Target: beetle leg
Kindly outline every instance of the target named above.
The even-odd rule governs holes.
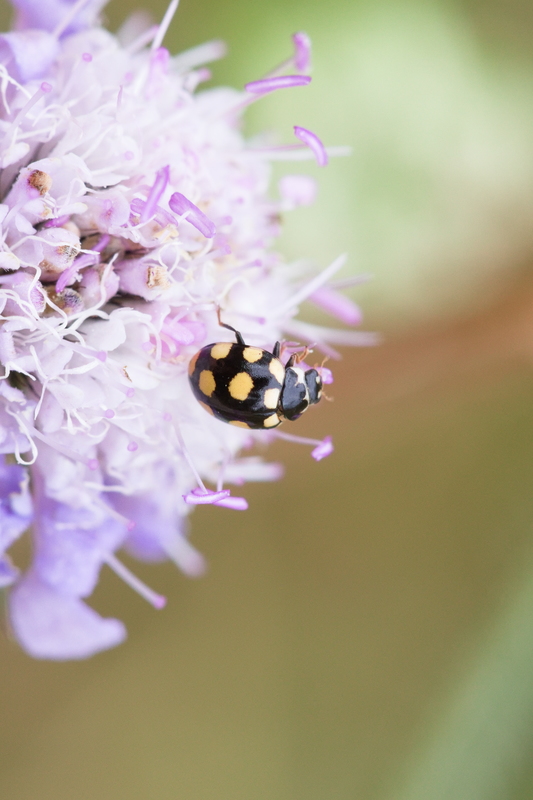
[[[217,307],[217,316],[218,322],[220,326],[230,330],[235,333],[237,342],[240,345],[245,346],[244,340],[240,332],[233,327],[226,323],[222,322],[220,315],[220,307]]]
[[[299,363],[305,359],[309,354],[313,352],[310,348],[306,346],[303,350],[293,354],[294,359],[296,363]]]

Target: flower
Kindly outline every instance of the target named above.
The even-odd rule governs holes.
[[[332,343],[372,344],[372,335],[295,321],[301,302],[309,299],[351,324],[360,321],[360,311],[329,282],[345,261],[342,257],[307,280],[305,264],[286,265],[272,249],[281,211],[312,201],[315,188],[308,177],[285,176],[279,201],[267,197],[270,159],[307,156],[326,164],[328,152],[315,134],[296,126],[301,143],[275,147],[245,141],[238,127],[243,110],[267,92],[309,83],[310,44],[304,33],[294,34],[294,55],[271,74],[240,91],[224,88],[196,91],[208,74],[202,64],[223,54],[218,41],[173,57],[161,44],[178,2],[174,0],[160,26],[139,32],[136,40],[121,41],[96,24],[100,0],[72,3],[62,0],[13,0],[17,11],[16,31],[0,36],[0,228],[0,586],[9,586],[9,618],[15,638],[35,658],[84,658],[124,640],[123,623],[101,617],[85,604],[105,563],[158,609],[166,600],[141,583],[115,555],[120,548],[143,560],[172,559],[187,575],[201,575],[204,560],[188,540],[184,520],[195,505],[209,503],[235,510],[246,510],[246,499],[232,496],[224,484],[279,478],[280,467],[238,454],[259,438],[287,438],[312,445],[317,461],[332,452],[331,440],[313,441],[276,431],[253,432],[223,424],[205,414],[188,387],[187,366],[192,355],[207,342],[232,338],[217,322],[217,310],[253,344],[270,348],[287,333],[335,357]],[[30,569],[20,577],[5,551],[31,525],[34,558]],[[324,383],[331,383],[331,372],[323,368]]]

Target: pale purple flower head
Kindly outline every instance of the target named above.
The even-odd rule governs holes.
[[[297,126],[298,144],[262,147],[248,143],[239,129],[244,108],[270,91],[309,84],[310,42],[304,33],[294,34],[294,55],[269,75],[237,91],[225,88],[196,91],[208,75],[203,64],[223,54],[217,41],[173,57],[161,44],[177,4],[174,0],[162,23],[125,44],[97,25],[102,0],[15,0],[16,30],[0,38],[0,587],[7,587],[11,631],[28,653],[40,658],[82,658],[121,642],[126,634],[121,621],[100,618],[86,603],[105,564],[159,609],[166,600],[143,584],[115,555],[120,548],[145,561],[172,559],[187,575],[201,575],[205,563],[188,538],[186,517],[196,505],[213,504],[224,514],[247,509],[246,498],[232,495],[227,485],[279,478],[281,467],[239,454],[256,441],[277,436],[310,445],[316,461],[333,451],[330,437],[316,441],[280,431],[253,431],[226,425],[207,415],[190,391],[186,370],[191,357],[208,342],[232,339],[230,332],[218,325],[217,314],[244,334],[246,342],[271,350],[277,340],[295,339],[335,358],[334,344],[369,344],[372,336],[295,320],[300,304],[310,300],[349,325],[359,321],[358,309],[330,282],[343,263],[342,256],[321,271],[311,264],[286,265],[273,247],[281,212],[313,201],[316,186],[310,177],[289,175],[281,182],[279,200],[269,198],[270,160],[298,155],[326,163],[328,151],[314,133]],[[6,551],[28,529],[33,537],[33,563],[21,576]],[[322,367],[323,383],[331,383],[331,372]]]

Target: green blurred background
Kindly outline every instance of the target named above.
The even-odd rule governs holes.
[[[533,797],[533,306],[533,5],[525,0],[382,2],[332,0],[328,3],[234,0],[183,0],[165,43],[174,52],[214,37],[228,41],[230,56],[213,68],[215,80],[240,87],[286,57],[293,31],[305,29],[314,40],[314,78],[308,89],[269,96],[250,110],[248,132],[270,128],[290,142],[294,123],[313,129],[330,144],[350,144],[354,154],[321,171],[313,163],[295,166],[320,178],[321,193],[315,208],[296,210],[287,220],[281,247],[289,257],[310,256],[323,266],[343,251],[351,253],[346,272],[373,272],[374,280],[354,293],[367,312],[366,328],[385,332],[381,347],[346,353],[336,370],[335,406],[324,404],[297,425],[303,435],[335,435],[336,455],[316,465],[304,449],[279,443],[269,453],[287,465],[283,482],[245,487],[251,510],[245,514],[200,507],[192,517],[193,540],[208,557],[211,571],[201,581],[189,581],[167,565],[135,568],[170,603],[157,613],[105,570],[93,603],[102,613],[125,618],[130,633],[126,645],[85,662],[64,664],[31,661],[4,637],[0,649],[0,797],[21,800],[383,800],[527,800]],[[105,12],[115,30],[132,6],[114,1]],[[149,8],[158,20],[165,11],[164,1]]]

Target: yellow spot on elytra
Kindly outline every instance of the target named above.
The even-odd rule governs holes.
[[[216,343],[211,349],[210,354],[215,359],[222,359],[226,357],[229,353],[233,345],[230,342]]]
[[[278,359],[273,358],[269,365],[269,369],[272,374],[278,381],[282,386],[284,381],[285,375],[285,369],[282,364]]]
[[[263,355],[263,350],[259,348],[251,347],[246,347],[243,352],[243,358],[250,363],[254,363],[261,359]]]
[[[211,415],[215,414],[214,413],[212,409],[206,404],[200,401],[200,404],[204,410],[208,412]]]
[[[280,419],[278,415],[277,414],[273,414],[265,419],[263,424],[265,428],[270,428],[276,426],[280,423]]]
[[[216,387],[215,380],[213,374],[210,370],[204,370],[200,373],[199,382],[199,387],[202,393],[207,396],[210,397],[213,393]]]
[[[198,358],[200,354],[199,350],[193,357],[189,363],[188,372],[189,375],[192,375],[195,369]]]
[[[242,421],[237,420],[233,420],[229,422],[229,424],[234,426],[248,429],[249,428],[248,424]]]
[[[280,389],[276,388],[272,388],[266,390],[264,394],[264,404],[266,408],[271,409],[276,409],[278,404],[280,393]]]
[[[228,388],[231,397],[237,400],[242,401],[246,400],[250,393],[253,387],[253,380],[250,375],[244,372],[240,372],[231,379]]]

